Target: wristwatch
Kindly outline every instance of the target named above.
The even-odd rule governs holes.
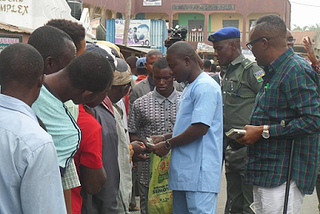
[[[270,138],[269,127],[269,125],[264,125],[263,128],[262,136],[265,140],[266,139]]]
[[[171,144],[168,139],[167,141],[166,139],[165,144],[165,148],[168,150],[172,149],[171,148]]]

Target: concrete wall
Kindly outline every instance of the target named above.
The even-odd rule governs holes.
[[[250,20],[255,20],[261,16],[267,14],[278,14],[284,19],[288,27],[290,26],[291,6],[289,0],[214,0],[200,0],[196,2],[193,0],[162,0],[162,6],[143,6],[143,0],[133,0],[132,5],[131,14],[133,18],[138,14],[138,17],[143,17],[146,19],[164,19],[168,21],[169,27],[173,27],[173,21],[179,21],[179,25],[188,25],[188,20],[199,19],[203,20],[203,31],[204,37],[222,27],[223,20],[239,20],[239,29],[243,36],[241,42],[243,48],[248,41],[248,36],[249,32]],[[109,13],[103,12],[102,19],[106,18],[117,18],[117,13],[121,13],[123,18],[126,8],[126,4],[127,0],[106,0],[102,1],[90,0],[83,0],[84,5],[90,6],[93,15],[97,7],[103,7],[102,11],[108,10],[113,12]],[[101,23],[105,23],[103,19]]]

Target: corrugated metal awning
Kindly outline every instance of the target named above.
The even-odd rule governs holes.
[[[121,49],[121,51],[131,52],[129,51],[137,53],[138,51],[138,54],[148,53],[151,49],[152,50],[154,49],[144,47],[132,46],[126,46],[119,44],[116,45]]]
[[[25,28],[23,28],[12,25],[1,22],[0,23],[0,29],[5,30],[11,32],[24,33],[31,34],[33,30]]]

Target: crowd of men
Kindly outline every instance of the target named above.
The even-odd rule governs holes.
[[[85,43],[85,29],[79,24],[64,20],[52,20],[32,33],[27,44],[12,44],[0,52],[0,145],[1,149],[0,162],[0,214],[41,213],[67,214],[126,213],[139,209],[142,214],[166,213],[185,214],[215,213],[220,186],[222,167],[224,161],[227,184],[227,196],[225,214],[267,214],[282,213],[284,208],[289,213],[299,213],[305,194],[312,194],[315,186],[320,193],[320,177],[318,173],[320,116],[319,63],[314,54],[310,38],[305,38],[304,42],[309,61],[293,52],[294,39],[281,17],[274,15],[264,15],[254,22],[250,31],[247,47],[255,56],[257,62],[252,62],[242,54],[240,42],[240,31],[233,27],[222,28],[209,36],[208,41],[212,42],[221,73],[211,76],[207,73],[216,70],[209,60],[202,63],[192,46],[184,41],[175,42],[164,55],[158,50],[151,50],[144,58],[129,57],[125,60],[117,47],[111,44],[99,43]],[[154,161],[161,173],[161,182],[166,181],[169,187],[162,192],[169,194],[168,200],[150,199],[153,192],[151,179],[157,180],[154,167]],[[245,130],[244,134],[234,139],[226,134],[231,129]],[[140,206],[135,203],[135,190],[139,190]],[[285,204],[287,193],[290,197]],[[153,208],[156,200],[158,208]]]

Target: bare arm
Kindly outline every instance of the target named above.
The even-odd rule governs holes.
[[[206,125],[202,123],[197,123],[191,125],[182,133],[168,140],[170,143],[172,148],[181,146],[186,145],[198,139],[204,135],[208,132],[209,126]],[[158,143],[150,150],[159,156],[161,157],[162,156],[166,155],[169,151],[169,150],[165,148],[165,141],[162,141]]]
[[[106,183],[107,179],[107,175],[103,167],[96,169],[91,168],[81,165],[80,168],[80,179],[82,187],[86,190],[86,192],[92,195],[97,193],[101,190],[102,186]]]
[[[245,131],[246,129],[246,134],[242,137],[235,140],[240,144],[245,145],[249,145],[253,144],[258,141],[261,137],[262,132],[263,130],[263,126],[258,126],[246,125],[244,129]]]
[[[318,60],[316,59],[312,43],[310,37],[305,37],[303,40],[305,51],[306,49],[307,55],[309,59],[313,65],[318,65]]]
[[[129,133],[130,138],[130,142],[136,141],[140,141],[144,142],[141,140],[144,140],[140,138],[137,134],[133,133]]]
[[[143,149],[143,151],[137,151],[137,152],[136,154],[135,144],[139,145],[138,144],[138,142],[133,142],[136,141],[142,142],[146,143],[146,139],[140,139],[138,135],[133,133],[129,133],[131,144],[133,144],[133,145],[132,149],[133,147],[134,153],[132,159],[135,161],[145,161],[148,157],[145,155],[140,153],[147,150],[145,149],[147,148],[139,148],[139,150]]]

